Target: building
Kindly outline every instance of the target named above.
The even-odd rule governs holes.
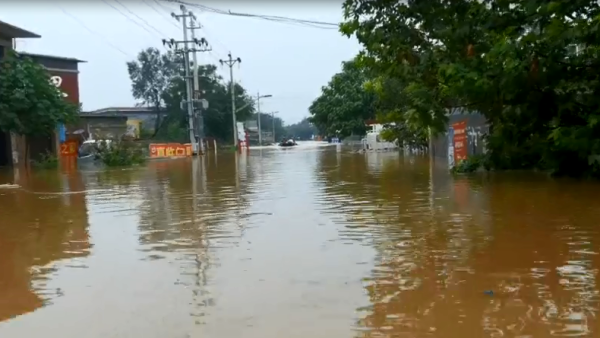
[[[40,38],[41,36],[21,28],[9,24],[2,21],[0,21],[0,60],[5,56],[7,51],[13,49],[16,38]],[[12,165],[14,160],[13,145],[14,137],[6,133],[0,131],[0,166],[5,166]]]
[[[149,131],[154,131],[157,115],[155,109],[150,107],[109,107],[83,113],[86,115],[105,116],[127,116],[129,126],[139,126],[137,127]],[[161,113],[161,118],[167,113],[163,110]]]
[[[46,68],[51,77],[51,81],[59,88],[63,91],[65,99],[75,104],[80,105],[79,86],[79,74],[78,65],[84,61],[74,58],[63,57],[19,52],[19,55],[30,58]],[[24,143],[18,141],[20,139],[16,134],[11,136],[0,134],[0,165],[16,164],[23,160],[24,152]],[[6,50],[13,49],[15,38],[40,38],[41,36],[36,34],[0,21],[0,53],[0,59],[5,55]],[[49,137],[41,136],[29,140],[30,149],[32,158],[48,152],[58,154],[60,146],[57,133]],[[5,149],[4,153],[1,149]]]

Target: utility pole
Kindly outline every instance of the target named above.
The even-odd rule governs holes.
[[[236,118],[235,97],[235,93],[234,91],[235,87],[233,77],[233,67],[236,63],[238,64],[242,63],[240,57],[233,59],[231,53],[228,53],[228,60],[218,60],[222,66],[224,64],[230,67],[230,87],[232,106],[232,113],[233,133],[233,137],[234,145],[237,149],[238,145],[238,138]]]
[[[271,113],[272,119],[272,130],[273,142],[276,143],[275,130],[275,114],[279,113],[275,111]]]
[[[258,138],[259,146],[262,146],[262,139],[261,120],[260,100],[260,94],[261,93],[257,92],[257,120],[258,134]]]
[[[259,146],[263,145],[262,144],[262,137],[261,122],[260,115],[261,117],[260,106],[260,99],[263,98],[268,98],[273,96],[271,95],[260,95],[259,91],[258,93],[257,91],[257,118],[258,130],[259,142]]]
[[[205,48],[197,49],[196,48],[192,49],[193,63],[194,66],[193,71],[193,93],[194,95],[193,100],[196,101],[201,100],[201,94],[199,82],[199,77],[198,73],[199,69],[199,65],[197,61],[197,52],[204,52],[212,50],[209,46]],[[200,153],[204,154],[204,143],[203,141],[205,136],[204,129],[204,124],[202,112],[202,108],[198,106],[196,114],[196,120],[198,127],[198,133]],[[196,25],[195,20],[195,16],[192,16],[193,21],[191,21],[190,26],[192,41],[198,41],[195,37],[195,30],[203,28],[200,24]],[[199,42],[203,45],[209,45],[204,38],[200,38]],[[208,107],[202,107],[205,109]]]
[[[182,110],[184,105],[187,106],[190,142],[192,145],[192,150],[194,154],[198,154],[198,145],[197,138],[195,134],[194,123],[194,101],[192,78],[190,75],[190,68],[189,55],[191,52],[204,51],[208,51],[208,44],[205,39],[199,40],[195,38],[191,40],[188,40],[188,32],[187,19],[193,20],[197,19],[192,12],[187,10],[185,6],[180,5],[181,14],[171,13],[171,16],[177,20],[182,19],[183,35],[183,41],[178,41],[173,39],[167,40],[163,39],[163,44],[175,49],[175,53],[183,54],[186,86],[186,99],[182,103]],[[189,48],[190,43],[197,45],[201,49]],[[183,49],[180,49],[180,45],[183,45]]]

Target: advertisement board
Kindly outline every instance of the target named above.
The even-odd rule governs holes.
[[[182,157],[191,157],[193,153],[192,152],[192,144],[168,143],[156,143],[149,145],[149,152],[150,158],[159,158]]]
[[[453,141],[454,163],[457,164],[466,159],[468,154],[466,127],[467,125],[466,120],[458,122],[452,124],[453,134]]]

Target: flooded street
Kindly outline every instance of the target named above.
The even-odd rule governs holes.
[[[291,150],[263,149],[244,155],[224,153],[193,160],[152,161],[140,169],[31,175],[21,189],[0,189],[0,337],[140,338],[421,337],[447,338],[480,337],[593,337],[600,333],[598,271],[600,264],[600,183],[553,180],[534,174],[508,173],[471,177],[450,177],[444,164],[430,164],[428,158],[400,156],[396,153],[357,154],[334,147],[307,143]],[[13,179],[0,173],[0,185]]]

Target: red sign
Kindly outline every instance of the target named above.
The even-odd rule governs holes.
[[[184,157],[192,156],[192,144],[169,143],[167,144],[150,144],[149,149],[150,157],[153,158]]]
[[[462,121],[453,124],[452,127],[454,131],[454,136],[453,140],[454,146],[454,159],[455,165],[466,159],[468,154],[467,142],[466,125],[466,121]]]
[[[74,72],[49,71],[51,77],[50,79],[51,83],[58,87],[64,94],[65,99],[70,102],[79,105],[79,92],[78,77],[78,73]]]
[[[76,140],[68,140],[60,144],[60,155],[66,157],[73,156],[77,156],[78,152],[78,141]]]

